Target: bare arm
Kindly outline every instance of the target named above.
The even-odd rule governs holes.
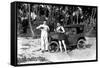
[[[48,32],[50,29],[48,25],[48,27]]]
[[[58,31],[56,32],[64,33],[65,31],[63,27],[62,26],[56,30]]]
[[[35,28],[38,29],[39,29],[43,26],[39,25],[39,26]]]
[[[62,31],[63,34],[65,31],[64,27],[61,27]]]

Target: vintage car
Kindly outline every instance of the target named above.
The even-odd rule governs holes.
[[[49,35],[49,44],[48,48],[49,52],[58,52],[59,50],[59,45],[58,41],[61,40],[65,40],[65,42],[67,50],[71,50],[75,48],[82,49],[86,48],[85,47],[85,43],[86,41],[85,36],[84,32],[85,34],[84,29],[84,25],[76,24],[73,25],[68,25],[64,26],[65,32],[66,33],[64,33],[50,32]]]

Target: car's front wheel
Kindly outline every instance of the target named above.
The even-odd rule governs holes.
[[[54,53],[54,52],[58,52],[59,48],[59,45],[57,41],[51,41],[51,42],[48,47],[49,52]]]

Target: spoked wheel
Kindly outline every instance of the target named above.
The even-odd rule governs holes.
[[[54,53],[54,52],[58,52],[59,48],[58,42],[54,41],[53,41],[49,44],[48,48],[49,52]]]
[[[86,43],[84,42],[87,42],[83,39],[79,39],[81,40],[78,40],[77,47],[79,49],[85,49],[86,47]]]

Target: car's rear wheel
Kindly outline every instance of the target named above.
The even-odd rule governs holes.
[[[84,39],[79,39],[77,43],[77,47],[78,49],[82,49],[86,48],[86,40]]]
[[[54,53],[54,52],[58,52],[59,48],[59,45],[57,41],[51,41],[51,42],[48,47],[49,52]]]

